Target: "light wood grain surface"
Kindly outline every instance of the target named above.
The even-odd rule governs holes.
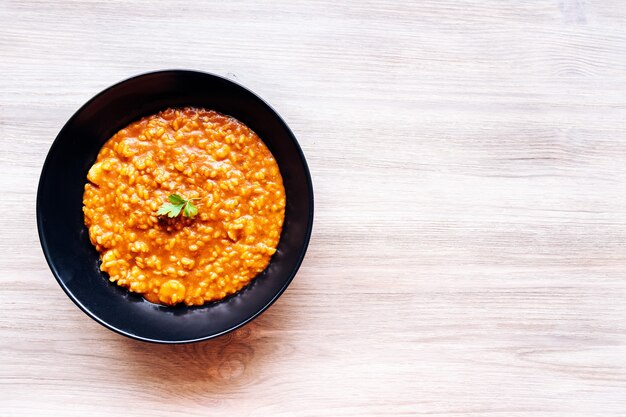
[[[0,416],[310,416],[431,415],[438,416],[577,417],[626,415],[626,3],[618,0],[490,0],[225,2],[4,0],[0,2],[0,231]],[[194,345],[160,346],[129,340],[104,329],[78,310],[60,289],[44,261],[35,226],[36,186],[44,158],[59,129],[78,107],[103,88],[138,73],[167,68],[198,69],[232,77],[265,98],[283,115],[296,134],[310,163],[316,194],[316,216],[311,246],[298,276],[278,302],[253,323],[225,337]]]

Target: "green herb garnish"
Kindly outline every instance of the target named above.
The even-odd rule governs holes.
[[[196,198],[186,199],[177,194],[172,194],[168,196],[169,203],[165,203],[157,210],[157,216],[166,215],[170,218],[177,217],[182,211],[184,216],[190,218],[195,217],[198,213],[198,208],[191,202],[195,200],[200,200],[200,198]]]

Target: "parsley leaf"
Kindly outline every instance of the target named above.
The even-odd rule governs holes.
[[[157,215],[166,215],[171,218],[178,216],[180,212],[184,205],[184,204],[177,205],[169,203],[165,203],[157,210]]]
[[[190,202],[187,202],[187,203],[184,208],[184,215],[189,218],[193,218],[194,217],[198,214],[198,210],[196,206]]]
[[[171,194],[170,196],[169,194],[168,200],[173,204],[178,205],[183,204],[187,201],[184,198],[177,194]]]
[[[193,218],[198,214],[198,210],[196,206],[190,201],[195,200],[199,200],[199,198],[193,198],[188,200],[184,198],[177,194],[172,194],[168,196],[169,203],[165,203],[158,209],[156,214],[159,216],[167,215],[170,219],[178,216],[182,211],[184,216],[189,218]]]

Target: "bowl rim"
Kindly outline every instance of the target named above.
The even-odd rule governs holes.
[[[295,136],[280,114],[266,101],[237,81],[209,72],[185,69],[164,69],[137,74],[116,83],[99,92],[78,108],[64,124],[49,148],[41,170],[37,188],[36,203],[36,218],[39,241],[46,261],[57,282],[74,304],[88,316],[104,327],[116,333],[129,338],[145,342],[160,344],[186,344],[209,340],[231,332],[245,325],[267,310],[285,291],[292,281],[300,268],[309,245],[312,232],[314,216],[314,195],[311,174],[305,157],[301,147]],[[298,153],[304,170],[309,199],[307,225],[304,237],[303,245],[290,275],[278,292],[261,308],[245,320],[220,332],[192,339],[178,340],[169,340],[140,336],[111,325],[94,314],[78,300],[61,279],[61,275],[55,266],[43,230],[43,217],[41,205],[43,181],[49,168],[52,152],[59,144],[60,138],[78,115],[99,98],[110,91],[136,79],[162,74],[184,74],[215,78],[220,81],[232,84],[248,93],[271,111],[289,134],[290,138]]]

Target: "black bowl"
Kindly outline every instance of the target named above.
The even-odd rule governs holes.
[[[222,335],[247,323],[268,308],[285,290],[297,272],[307,249],[313,223],[313,194],[311,178],[304,156],[293,134],[278,114],[260,98],[240,85],[218,76],[194,71],[173,70],[144,74],[119,83],[101,92],[79,109],[64,126],[51,147],[42,170],[37,197],[37,221],[40,240],[47,261],[59,284],[76,305],[100,324],[123,335],[145,341],[165,343],[181,343],[199,341]],[[254,130],[269,148],[278,163],[284,182],[287,202],[284,224],[277,251],[267,268],[243,290],[224,300],[199,307],[168,307],[154,304],[110,282],[99,268],[99,255],[90,242],[82,211],[82,198],[87,173],[104,143],[115,133],[132,122],[170,107],[194,106],[212,109],[236,118]]]

